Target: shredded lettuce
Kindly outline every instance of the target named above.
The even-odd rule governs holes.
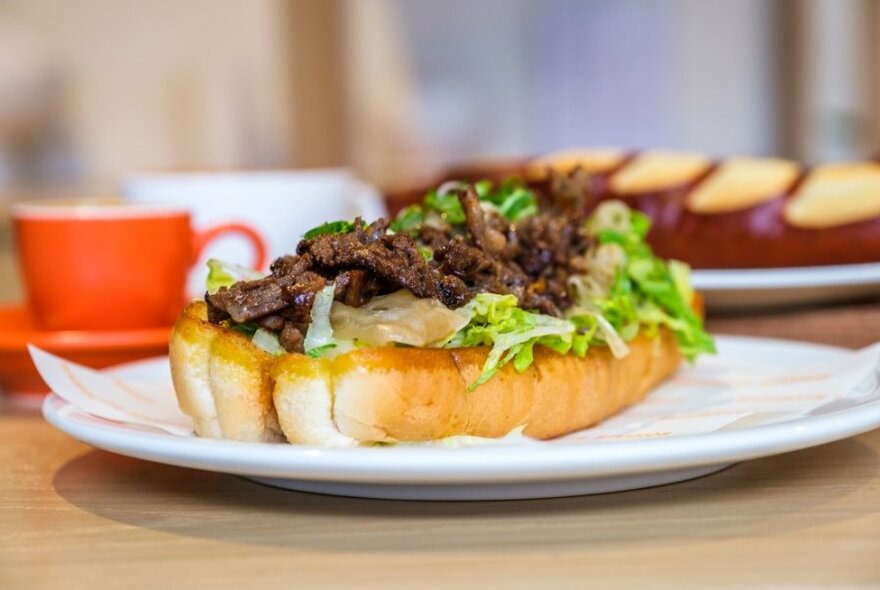
[[[715,349],[713,338],[704,331],[701,319],[692,308],[693,289],[690,285],[689,268],[686,264],[676,261],[667,262],[655,256],[645,239],[650,227],[650,219],[640,212],[632,211],[620,202],[610,201],[601,205],[588,221],[587,228],[602,244],[617,244],[625,253],[625,261],[616,271],[615,279],[607,297],[579,303],[596,307],[625,339],[630,340],[643,328],[652,333],[662,324],[675,333],[682,354],[691,361],[702,353],[714,353]]]
[[[573,351],[580,356],[584,355],[596,330],[596,325],[587,320],[579,319],[580,325],[574,321],[528,311],[521,309],[515,296],[484,293],[475,296],[463,309],[472,316],[470,322],[454,336],[445,347],[451,348],[481,346],[492,346],[478,379],[467,390],[473,390],[493,377],[501,367],[512,361],[516,371],[524,372],[534,361],[534,345],[540,344],[563,354]]]
[[[336,343],[331,343],[315,347],[305,352],[305,354],[311,358],[320,358],[337,347]]]
[[[332,325],[330,319],[330,314],[334,299],[335,283],[332,283],[319,291],[315,296],[310,313],[311,320],[303,344],[306,353],[313,357],[317,349],[329,350],[328,345],[334,344]]]
[[[321,358],[327,356],[335,356],[352,350],[362,344],[354,340],[336,337],[331,322],[331,312],[334,307],[335,283],[331,284],[318,291],[314,299],[310,314],[311,321],[303,342],[304,353],[311,358]]]
[[[585,322],[591,320],[595,325],[595,339],[603,343],[609,347],[613,355],[617,358],[622,358],[628,355],[630,352],[625,340],[617,331],[608,319],[606,319],[602,313],[596,310],[581,311],[579,315],[571,316],[580,318]]]
[[[206,285],[208,293],[214,293],[223,287],[229,287],[241,280],[254,280],[264,277],[262,273],[252,270],[240,265],[214,259],[208,259],[207,264],[209,271],[206,280]]]
[[[277,335],[263,328],[258,328],[253,334],[251,338],[253,344],[272,355],[279,355],[286,352],[280,343]]]
[[[694,294],[694,290],[691,283],[690,276],[690,267],[686,263],[676,260],[669,260],[667,264],[674,283],[684,301],[689,302],[693,300]]]
[[[419,441],[375,442],[370,446],[378,446],[385,447],[396,446],[461,448],[499,444],[529,444],[538,441],[524,434],[525,424],[515,428],[502,437],[494,438],[466,435],[455,435],[428,441]]]

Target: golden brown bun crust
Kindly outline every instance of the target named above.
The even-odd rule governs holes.
[[[486,383],[469,394],[466,386],[478,379],[488,348],[437,349],[431,348],[362,348],[331,359],[312,359],[302,354],[286,354],[273,358],[253,345],[245,335],[207,323],[203,301],[186,307],[173,331],[170,356],[173,376],[181,409],[193,418],[199,436],[244,440],[277,440],[278,426],[291,443],[344,446],[373,442],[422,441],[457,435],[499,437],[522,425],[532,438],[548,439],[590,426],[640,400],[679,366],[681,359],[673,334],[663,329],[653,338],[642,335],[630,343],[630,355],[616,360],[606,348],[592,348],[584,359],[536,347],[534,363],[522,374],[508,364]]]
[[[184,309],[174,327],[169,344],[172,378],[181,410],[193,419],[195,432],[200,436],[254,442],[270,442],[283,440],[272,400],[272,383],[269,373],[273,359],[269,354],[254,346],[244,334],[207,323],[207,311],[205,302],[193,302]]]

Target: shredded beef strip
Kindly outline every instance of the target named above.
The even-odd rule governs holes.
[[[236,323],[244,323],[248,321],[277,311],[287,306],[283,287],[273,276],[253,281],[245,281],[237,283],[229,288],[222,288],[214,294],[208,294],[206,298],[209,306],[221,310]]]
[[[304,336],[301,330],[292,323],[286,323],[279,334],[279,342],[283,348],[289,352],[304,352]]]
[[[435,251],[444,246],[452,240],[452,236],[446,231],[430,226],[422,226],[417,233],[420,241],[433,251]]]
[[[359,307],[374,297],[382,289],[382,283],[380,279],[364,270],[346,270],[339,273],[335,280],[335,299],[347,305],[354,307]]]
[[[280,315],[272,314],[258,319],[257,324],[261,327],[273,332],[281,332],[285,326],[285,318]]]
[[[412,238],[404,234],[379,234],[371,228],[381,222],[376,222],[366,229],[344,234],[329,234],[302,241],[298,247],[298,254],[311,256],[315,267],[325,273],[334,274],[344,270],[356,269],[363,270],[398,288],[406,288],[419,297],[435,297],[448,307],[459,307],[468,301],[472,295],[465,284],[456,276],[444,275],[428,264]],[[387,221],[381,220],[383,228],[387,226]]]

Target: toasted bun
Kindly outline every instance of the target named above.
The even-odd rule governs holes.
[[[327,446],[352,446],[371,442],[425,441],[456,435],[499,437],[522,425],[527,436],[545,440],[590,426],[640,400],[679,366],[681,359],[673,334],[663,329],[654,338],[643,335],[630,342],[630,354],[618,360],[605,348],[592,348],[584,359],[536,347],[534,364],[520,374],[509,364],[483,385],[468,394],[467,385],[478,379],[488,348],[439,349],[431,348],[362,348],[331,359],[313,359],[297,353],[272,357],[253,345],[245,335],[207,323],[205,303],[195,301],[184,310],[173,331],[170,350],[172,373],[181,409],[193,418],[197,435],[238,440],[279,440],[279,428],[289,442]]]
[[[283,441],[272,399],[272,383],[269,372],[274,358],[252,344],[244,334],[210,324],[207,320],[207,310],[204,302],[194,302],[184,309],[174,327],[169,344],[172,378],[180,409],[192,418],[195,432],[205,437],[257,442]]]

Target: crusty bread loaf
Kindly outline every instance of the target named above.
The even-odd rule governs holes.
[[[429,189],[448,180],[478,181],[485,178],[498,182],[510,176],[522,177],[540,193],[552,190],[551,171],[565,175],[580,167],[588,173],[590,179],[571,185],[585,187],[586,205],[591,208],[608,199],[622,199],[627,205],[648,215],[654,223],[647,239],[660,258],[681,260],[699,269],[762,268],[880,262],[880,163],[874,161],[826,164],[808,168],[787,160],[740,157],[713,159],[699,154],[652,150],[636,152],[603,148],[564,151],[527,160],[500,161],[494,164],[466,164],[449,170],[428,184],[387,196],[392,215],[403,207],[422,200]]]
[[[314,359],[297,353],[273,357],[254,346],[246,335],[207,323],[205,303],[195,301],[184,310],[172,333],[170,349],[172,373],[181,409],[193,418],[195,432],[201,436],[251,441],[280,441],[280,432],[292,443],[332,446],[350,446],[373,442],[422,441],[457,435],[499,437],[522,425],[526,435],[544,440],[590,426],[638,401],[678,367],[682,360],[673,335],[664,329],[655,337],[640,336],[630,343],[630,355],[616,360],[606,348],[592,348],[584,359],[536,347],[534,363],[522,374],[508,364],[486,383],[469,394],[466,387],[479,376],[488,348],[363,348],[329,359]]]

